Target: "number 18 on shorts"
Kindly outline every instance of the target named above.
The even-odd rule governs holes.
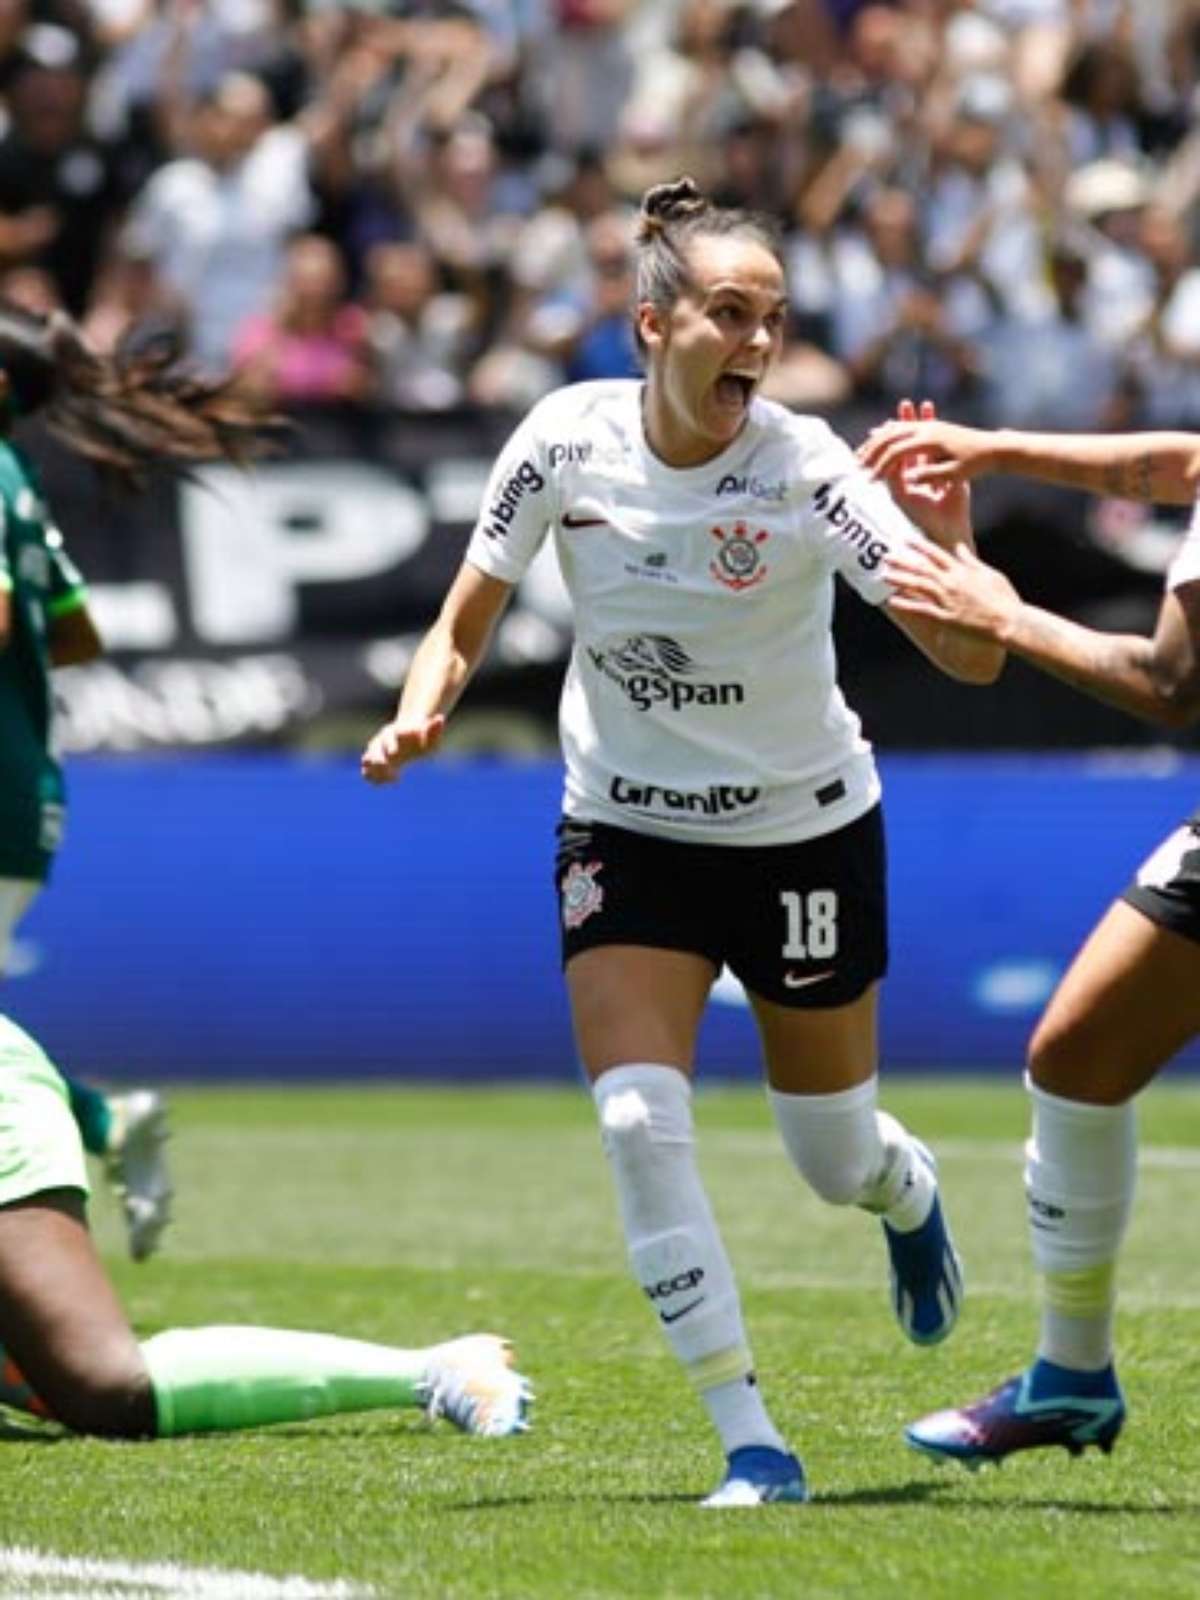
[[[676,841],[570,818],[560,822],[556,869],[564,964],[581,951],[605,945],[622,944],[694,952],[730,969],[753,994],[789,1007],[827,1007],[851,1003],[887,970],[886,860],[881,812],[878,805],[862,817],[829,835],[793,844],[748,847]]]

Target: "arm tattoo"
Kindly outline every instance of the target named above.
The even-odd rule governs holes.
[[[1153,641],[1139,636],[1102,634],[1064,618],[1032,607],[1024,608],[1019,637],[1011,641],[1011,648],[1036,666],[1097,699],[1142,717],[1152,719],[1161,702],[1153,673]]]
[[[1105,465],[1102,470],[1101,480],[1103,492],[1109,496],[1141,501],[1153,500],[1153,461],[1148,453],[1128,462],[1112,462]]]

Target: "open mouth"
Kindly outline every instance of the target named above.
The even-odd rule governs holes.
[[[748,406],[757,386],[757,379],[749,374],[733,372],[728,372],[721,375],[716,384],[716,396],[723,406],[742,409]]]

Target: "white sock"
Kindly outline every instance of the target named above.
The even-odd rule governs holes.
[[[1112,1361],[1115,1300],[1115,1266],[1131,1211],[1136,1179],[1136,1112],[1132,1101],[1114,1107],[1068,1100],[1048,1093],[1025,1078],[1032,1105],[1032,1133],[1026,1147],[1025,1184],[1032,1251],[1036,1267],[1044,1278],[1044,1297],[1038,1357],[1078,1370],[1097,1370]]]
[[[787,1444],[776,1429],[766,1409],[754,1373],[714,1386],[701,1392],[702,1399],[727,1455],[742,1447],[766,1445],[781,1451],[787,1451]]]
[[[691,1109],[691,1087],[685,1075],[673,1067],[637,1062],[608,1070],[593,1085],[605,1148],[612,1167],[631,1266],[635,1276],[658,1315],[665,1336],[704,1399],[726,1452],[748,1443],[787,1448],[766,1411],[755,1381],[734,1276],[696,1166]]]
[[[768,1097],[785,1146],[797,1170],[819,1197],[834,1205],[856,1205],[883,1216],[891,1226],[902,1232],[914,1230],[927,1219],[937,1185],[925,1162],[918,1157],[909,1134],[895,1118],[877,1110],[878,1078],[874,1076],[848,1090],[822,1095],[795,1095],[768,1088]]]

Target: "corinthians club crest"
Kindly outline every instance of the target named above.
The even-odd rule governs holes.
[[[735,591],[747,589],[759,583],[765,576],[768,569],[762,557],[761,547],[769,537],[769,531],[762,528],[751,534],[746,523],[739,521],[729,530],[719,526],[709,529],[719,544],[716,554],[710,565],[710,573],[724,586]]]
[[[596,882],[596,876],[602,869],[602,862],[594,861],[584,865],[573,861],[563,880],[561,888],[562,920],[568,930],[577,929],[591,916],[601,909],[604,899],[604,888]]]

